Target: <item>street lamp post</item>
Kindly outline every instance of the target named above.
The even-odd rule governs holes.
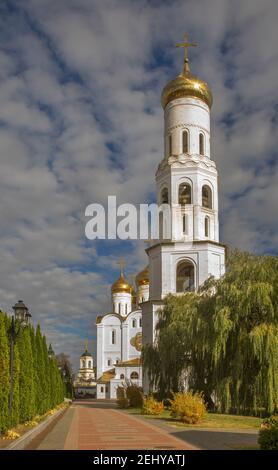
[[[20,325],[24,327],[28,326],[30,319],[33,316],[30,314],[28,309],[22,300],[20,300],[12,307],[16,315],[12,315],[12,319],[9,333],[10,345],[10,383],[9,406],[9,414],[11,420],[12,413],[13,399],[14,377],[14,347],[17,336],[18,337],[20,330],[16,331],[15,319],[19,321]]]

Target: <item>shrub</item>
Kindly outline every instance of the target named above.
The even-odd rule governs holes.
[[[195,424],[201,421],[204,417],[206,413],[206,406],[203,397],[202,393],[194,393],[190,391],[183,393],[184,392],[175,393],[171,402],[171,416],[177,418],[186,423],[191,424]]]
[[[128,408],[129,404],[129,401],[126,395],[126,388],[122,387],[119,386],[117,389],[117,404],[119,407],[120,408]]]
[[[272,417],[266,419],[262,422],[260,431],[259,432],[258,444],[260,445],[260,449],[263,450],[278,450],[278,416],[270,416]]]
[[[151,395],[145,399],[143,403],[142,414],[147,415],[159,415],[164,411],[164,407],[163,403],[158,401]]]
[[[129,401],[129,406],[137,408],[142,408],[143,404],[143,391],[141,387],[139,387],[135,384],[131,384],[126,387],[126,396]]]

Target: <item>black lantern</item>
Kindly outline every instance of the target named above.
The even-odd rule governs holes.
[[[20,300],[12,307],[15,313],[15,317],[19,322],[23,324],[28,325],[31,317],[32,317],[28,309],[22,300]]]

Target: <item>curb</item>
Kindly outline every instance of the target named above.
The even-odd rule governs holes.
[[[39,424],[34,428],[28,431],[23,435],[14,441],[2,450],[24,450],[27,444],[28,444],[39,434],[55,419],[68,409],[69,408],[61,408],[63,409],[59,410],[54,414],[45,419],[44,421]]]

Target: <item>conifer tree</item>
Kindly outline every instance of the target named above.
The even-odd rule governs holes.
[[[9,424],[9,415],[8,402],[10,390],[9,369],[9,346],[7,326],[5,315],[0,311],[0,433],[2,433],[8,428]]]

